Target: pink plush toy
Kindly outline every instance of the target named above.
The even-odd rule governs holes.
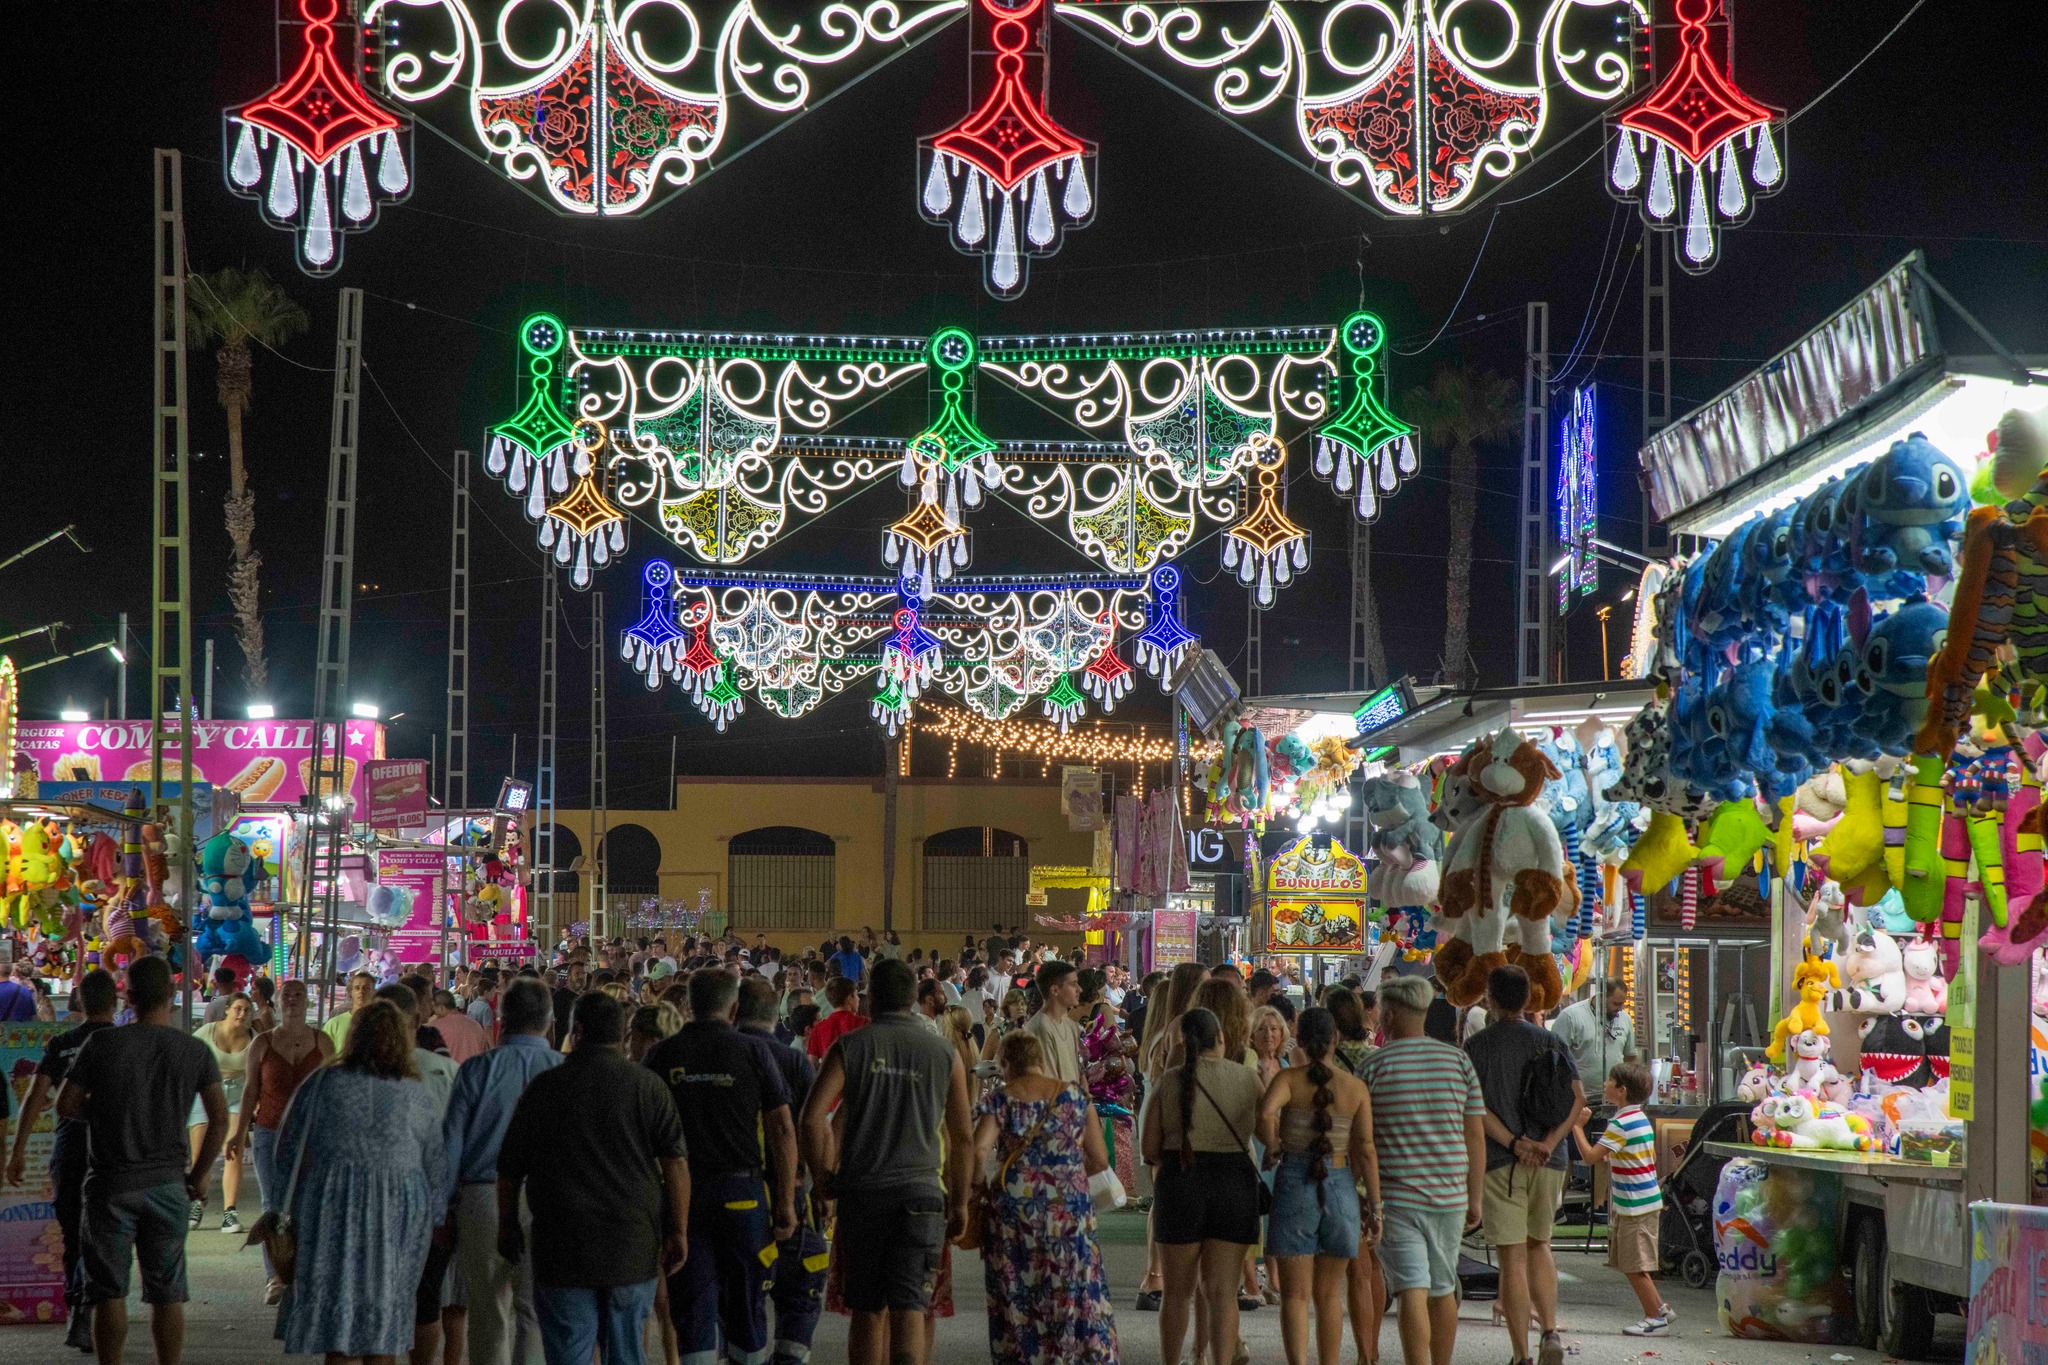
[[[1924,932],[1930,925],[1923,927],[1923,933],[1906,943],[1901,951],[1902,967],[1906,982],[1903,1012],[1918,1015],[1937,1015],[1945,1013],[1949,986],[1940,971],[1940,951],[1938,945]]]

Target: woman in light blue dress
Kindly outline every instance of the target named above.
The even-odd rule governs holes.
[[[436,1219],[432,1192],[441,1187],[445,1165],[440,1114],[414,1067],[412,1029],[390,1002],[379,1000],[356,1013],[343,1054],[334,1066],[316,1073],[299,1088],[282,1126],[274,1157],[297,1233],[298,1255],[294,1282],[281,1307],[277,1334],[288,1354],[323,1354],[332,1362],[355,1357],[402,1357],[413,1343],[415,1297]]]

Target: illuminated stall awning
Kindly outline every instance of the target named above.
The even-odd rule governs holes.
[[[1751,515],[1793,503],[1833,476],[1882,453],[1894,442],[1917,430],[1951,457],[1967,461],[1983,449],[1984,437],[2007,408],[2048,409],[2048,384],[2027,382],[2026,367],[2009,356],[1953,357],[1944,350],[1933,310],[1934,286],[1917,251],[1860,295],[1786,350],[1689,415],[1651,437],[1638,455],[1654,513],[1673,533],[1719,537]]]
[[[1648,680],[1615,680],[1592,683],[1573,683],[1505,689],[1460,691],[1438,688],[1404,714],[1360,732],[1353,745],[1371,753],[1391,747],[1395,752],[1390,759],[1404,764],[1460,752],[1474,740],[1510,725],[1573,727],[1592,717],[1620,727],[1653,697],[1655,684]]]

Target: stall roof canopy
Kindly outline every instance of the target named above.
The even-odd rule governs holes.
[[[1502,726],[1574,726],[1592,716],[1620,727],[1654,696],[1655,684],[1652,680],[1613,680],[1491,690],[1417,689],[1417,706],[1405,715],[1360,734],[1357,744],[1370,751],[1389,746],[1396,748],[1403,764],[1462,751],[1472,740],[1498,731]],[[1364,694],[1331,694],[1331,704],[1347,696],[1359,699]],[[1296,699],[1274,698],[1273,705]]]
[[[1937,329],[1923,257],[1916,252],[1792,346],[1715,398],[1652,437],[1638,454],[1654,513],[1676,533],[1719,537],[1752,514],[1793,502],[1844,469],[1882,453],[1892,442],[1918,430],[1966,468],[1983,449],[1984,437],[2007,407],[2048,408],[2048,383],[2028,382],[2027,369],[2006,356],[1967,357],[1946,355]]]

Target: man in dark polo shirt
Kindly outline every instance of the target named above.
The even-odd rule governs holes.
[[[775,1245],[795,1232],[794,1189],[797,1159],[789,1089],[771,1052],[775,1042],[734,1028],[739,980],[728,971],[704,970],[691,975],[688,992],[692,1022],[648,1052],[644,1063],[668,1085],[687,1137],[692,1193],[687,1262],[669,1281],[669,1301],[680,1353],[685,1360],[710,1359],[719,1352],[722,1331],[725,1358],[744,1361],[763,1360],[767,1350],[766,1290],[776,1258]]]
[[[793,1232],[779,1242],[770,1298],[774,1308],[774,1338],[771,1365],[798,1365],[808,1359],[823,1301],[829,1246],[819,1228],[821,1220],[812,1208],[810,1176],[800,1165],[795,1196],[797,1224]],[[744,1034],[772,1043],[770,1054],[790,1091],[792,1113],[800,1113],[816,1073],[800,1042],[794,1046],[779,1044],[774,1037],[778,999],[776,989],[766,980],[751,977],[740,982],[737,1028]]]
[[[926,1365],[925,1321],[945,1242],[964,1227],[971,1139],[966,1072],[954,1047],[911,1013],[915,976],[904,963],[887,959],[873,966],[870,983],[871,1023],[835,1042],[805,1103],[802,1128],[805,1160],[824,1195],[837,1198],[844,1300],[855,1317],[848,1345],[851,1365]],[[833,1161],[832,1112],[843,1100],[842,1137]]]
[[[526,1252],[519,1211],[522,1188],[532,1213],[534,1300],[547,1359],[586,1362],[600,1349],[605,1362],[639,1362],[644,1325],[654,1302],[658,1272],[680,1254],[692,1199],[681,1124],[665,1085],[623,1056],[624,1016],[619,1002],[596,991],[578,998],[573,1017],[574,1048],[565,1063],[536,1075],[520,1095],[507,1127],[497,1162],[500,1255],[516,1265]]]

